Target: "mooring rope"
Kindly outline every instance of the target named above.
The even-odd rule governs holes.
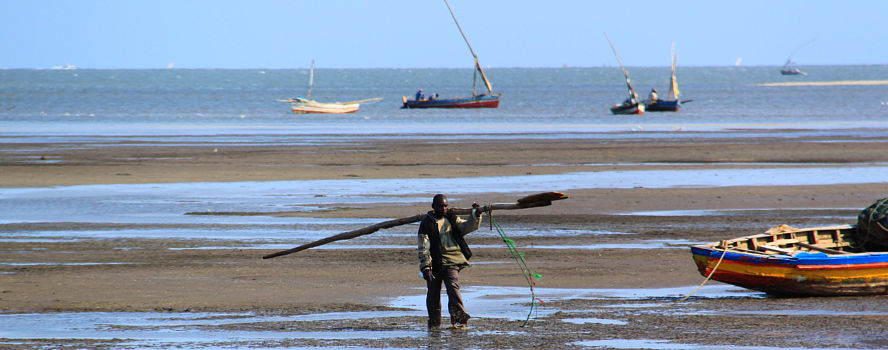
[[[727,247],[725,247],[717,263],[709,274],[700,285],[689,294],[681,299],[665,305],[670,306],[684,301],[694,295],[714,274],[720,265],[727,252]]]
[[[488,209],[487,212],[492,228],[495,227],[497,232],[507,247],[511,255],[516,261],[521,269],[522,273],[529,285],[531,296],[531,300],[530,309],[526,318],[521,326],[522,327],[526,326],[529,322],[530,318],[534,311],[534,307],[538,300],[541,304],[543,301],[536,297],[534,288],[535,284],[535,280],[539,280],[542,276],[540,274],[532,273],[524,258],[524,253],[517,250],[514,240],[510,239],[505,233],[503,229],[493,217],[492,211]],[[489,204],[487,207],[490,208]]]

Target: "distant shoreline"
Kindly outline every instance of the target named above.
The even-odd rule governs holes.
[[[888,80],[854,80],[852,81],[833,81],[811,82],[790,82],[770,83],[756,84],[756,86],[770,87],[783,86],[857,86],[880,85],[888,85]]]

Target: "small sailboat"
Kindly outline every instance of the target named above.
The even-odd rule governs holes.
[[[667,99],[663,100],[658,98],[654,99],[649,99],[645,104],[645,110],[649,112],[676,112],[679,110],[681,103],[679,96],[680,92],[678,88],[678,84],[676,78],[676,69],[677,55],[675,52],[674,42],[673,41],[671,52],[672,59],[671,70],[671,74]]]
[[[809,41],[793,50],[793,51],[783,66],[780,71],[782,75],[801,75],[806,77],[807,73],[802,71],[797,67],[796,68],[796,63],[792,61],[792,58],[796,52],[800,50],[800,49],[814,41],[813,39]]]
[[[621,60],[615,48],[606,33],[604,33],[605,36],[612,49],[624,75],[628,90],[629,90],[629,96],[623,103],[614,105],[610,109],[613,114],[643,114],[645,110],[645,104],[639,101],[637,94],[633,87],[632,87],[628,72],[623,65]]]
[[[344,102],[334,102],[324,103],[311,100],[311,94],[313,85],[314,65],[314,60],[312,60],[309,76],[309,83],[307,97],[297,97],[285,100],[279,100],[277,101],[290,103],[293,114],[306,114],[310,113],[327,114],[338,114],[353,113],[358,110],[362,102],[378,101],[382,98],[373,98],[356,101]]]
[[[802,71],[797,67],[795,67],[795,62],[791,61],[789,58],[781,69],[781,74],[784,75],[802,75],[806,77],[807,73]]]
[[[414,99],[410,100],[405,96],[402,96],[403,108],[497,108],[500,101],[500,94],[494,94],[490,83],[479,62],[478,57],[471,46],[466,36],[458,22],[447,0],[444,1],[455,23],[466,43],[474,59],[475,65],[475,72],[473,80],[473,91],[471,97],[446,98],[439,98],[435,95],[429,98],[424,98],[421,93],[421,89]],[[476,89],[477,85],[477,79],[479,75],[483,81],[488,93],[484,94],[478,94]]]

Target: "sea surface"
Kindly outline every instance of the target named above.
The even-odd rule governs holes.
[[[423,138],[433,134],[452,139],[529,137],[536,138],[585,138],[601,140],[643,138],[793,137],[815,135],[822,142],[849,137],[877,140],[888,138],[888,65],[803,67],[808,76],[781,76],[778,67],[678,67],[680,98],[688,101],[681,111],[614,117],[607,107],[623,100],[628,93],[620,70],[615,67],[577,68],[489,68],[487,72],[496,92],[503,93],[498,109],[400,109],[401,95],[412,95],[417,88],[446,97],[470,95],[473,75],[471,69],[317,69],[311,96],[324,102],[383,97],[383,101],[363,104],[358,113],[343,115],[293,115],[287,103],[276,100],[307,94],[308,70],[91,70],[0,70],[0,143],[88,142],[157,140],[222,144],[295,144],[360,141],[381,138]],[[148,225],[166,222],[187,225],[230,224],[237,235],[216,231],[134,229],[107,232],[101,229],[71,232],[17,232],[0,240],[97,239],[120,237],[243,239],[278,237],[284,241],[311,240],[343,228],[367,225],[362,221],[205,215],[196,216],[185,213],[300,211],[308,212],[369,203],[426,203],[426,189],[440,186],[441,178],[410,179],[345,179],[335,180],[150,184],[118,184],[17,189],[0,187],[0,224],[90,222]],[[587,173],[447,179],[467,196],[497,189],[507,192],[645,187],[650,188],[865,183],[883,182],[888,164],[812,164],[794,169],[764,163],[761,169],[604,171]],[[665,97],[670,70],[666,67],[629,68],[634,85],[642,94],[654,87]],[[0,145],[0,159],[22,161],[34,156],[25,152],[6,152]],[[279,224],[299,225],[281,230]],[[251,225],[247,232],[240,225]]]
[[[648,138],[794,137],[817,136],[820,143],[847,137],[882,141],[888,137],[888,65],[803,67],[808,76],[780,76],[778,67],[678,67],[678,79],[684,104],[680,112],[622,116],[611,115],[608,108],[628,96],[622,73],[615,67],[577,68],[490,68],[486,70],[496,92],[502,94],[500,108],[469,110],[400,110],[401,96],[412,96],[418,88],[447,97],[471,95],[471,69],[317,69],[311,97],[323,102],[383,97],[382,101],[362,104],[358,113],[345,115],[293,115],[283,99],[307,94],[308,70],[89,70],[0,70],[0,159],[22,160],[28,156],[2,148],[7,143],[50,143],[167,141],[273,145],[360,141],[381,138],[425,138],[432,134],[451,139],[542,138],[585,138],[601,140]],[[117,184],[0,189],[0,246],[32,242],[47,244],[109,239],[140,240],[199,240],[183,249],[283,249],[390,218],[369,219],[216,215],[227,212],[315,211],[373,203],[428,203],[428,193],[442,178],[147,184]],[[0,314],[0,345],[20,345],[43,338],[78,344],[82,340],[130,339],[121,345],[133,348],[215,348],[219,339],[241,341],[225,348],[251,347],[260,342],[294,338],[337,339],[371,339],[426,336],[420,331],[369,332],[348,328],[321,332],[216,330],[217,324],[269,321],[262,315],[182,313],[76,313]],[[587,172],[541,175],[446,179],[448,185],[463,189],[453,200],[498,188],[503,191],[571,190],[580,188],[697,187],[857,183],[885,182],[888,164],[798,164],[791,169],[768,163],[757,169],[644,170]],[[467,301],[481,317],[523,317],[525,293],[513,289],[468,286]],[[631,237],[614,245],[588,245],[582,249],[683,249],[694,242],[632,241],[633,232],[509,226],[514,237],[589,235],[617,235]],[[599,294],[615,300],[660,299],[688,294],[693,285],[672,290],[539,290],[546,300],[596,298]],[[665,67],[629,67],[633,84],[642,97],[653,87],[665,98],[670,70]],[[575,344],[591,348],[721,348],[646,339],[610,339]],[[375,235],[407,237],[402,245],[358,240],[326,246],[337,249],[408,249],[416,226],[402,226]],[[86,268],[94,262],[69,263],[45,260],[40,247],[20,260],[3,259],[4,275],[15,274],[14,267],[52,265]],[[758,293],[717,284],[700,290],[704,299],[759,298]],[[422,315],[422,291],[391,301],[391,306],[412,309],[397,315]],[[313,319],[387,317],[386,312],[299,316]],[[570,321],[620,326],[627,321],[586,317]],[[639,308],[628,303],[613,309],[634,316]],[[766,349],[794,349],[794,344],[776,344]],[[706,215],[698,213],[665,212],[658,215]],[[542,249],[564,249],[560,246],[538,246]],[[836,314],[828,304],[823,313]]]
[[[495,92],[503,95],[498,109],[452,110],[400,110],[402,96],[411,97],[419,88],[442,97],[468,96],[472,93],[473,75],[472,69],[316,69],[311,98],[324,102],[357,100],[380,97],[383,101],[362,104],[358,113],[343,115],[293,115],[287,103],[276,101],[307,94],[309,70],[198,70],[178,69],[156,70],[0,70],[0,142],[27,142],[89,136],[185,136],[216,137],[224,141],[296,142],[322,136],[379,137],[450,134],[454,137],[507,137],[512,134],[531,134],[535,137],[631,137],[635,136],[692,137],[722,137],[725,133],[755,136],[757,130],[787,129],[804,134],[885,136],[888,123],[888,65],[803,67],[808,76],[780,76],[778,67],[678,67],[677,74],[682,100],[687,101],[679,113],[649,113],[639,116],[614,116],[607,109],[629,95],[621,71],[616,67],[576,68],[487,68]],[[642,99],[655,87],[664,98],[668,90],[669,69],[665,67],[629,67],[633,85]],[[817,86],[824,82],[855,82],[841,85]],[[813,84],[809,85],[772,86],[776,83]]]

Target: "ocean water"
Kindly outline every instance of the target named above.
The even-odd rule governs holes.
[[[382,96],[381,102],[363,104],[357,113],[346,115],[293,115],[286,103],[275,101],[307,93],[308,70],[0,70],[0,159],[21,157],[3,148],[3,144],[96,141],[178,140],[182,142],[292,144],[389,138],[417,138],[443,134],[447,138],[574,137],[606,140],[640,138],[790,137],[815,135],[828,142],[831,137],[888,138],[888,85],[768,86],[764,84],[888,80],[888,65],[802,67],[809,76],[780,76],[778,67],[679,67],[678,77],[683,99],[691,99],[679,113],[649,113],[639,116],[613,116],[607,108],[627,96],[622,74],[617,67],[528,69],[522,68],[488,68],[495,91],[503,94],[500,108],[471,110],[400,110],[400,96],[410,96],[419,88],[445,97],[471,94],[472,70],[464,69],[316,69],[313,97],[321,101],[344,101]],[[790,169],[775,166],[757,170],[645,170],[461,179],[359,179],[225,183],[121,184],[28,188],[0,188],[0,246],[26,242],[62,243],[123,238],[137,241],[129,249],[138,249],[138,240],[201,239],[192,249],[231,249],[231,241],[239,248],[283,249],[387,219],[328,219],[308,217],[197,215],[193,213],[302,211],[306,212],[371,203],[427,203],[429,196],[423,189],[447,186],[465,189],[450,198],[461,201],[497,186],[505,191],[569,190],[579,188],[680,187],[759,185],[815,184],[883,182],[886,164],[851,164],[841,168],[825,163]],[[0,335],[14,345],[36,338],[77,339],[130,338],[132,347],[213,347],[219,339],[254,342],[301,337],[345,339],[421,336],[424,332],[346,330],[325,332],[215,330],[196,320],[202,328],[184,328],[178,325],[202,314],[54,313],[0,316]],[[489,299],[492,289],[470,285],[469,301],[483,317],[524,316],[525,304]],[[641,96],[654,87],[665,97],[669,71],[664,67],[628,68]],[[540,236],[614,234],[592,227],[575,229],[510,226],[509,230],[525,244]],[[2,274],[15,274],[15,266],[71,264],[43,259],[41,247],[0,263]],[[683,294],[686,289],[603,291],[608,297],[633,298]],[[629,241],[619,245],[593,245],[587,249],[663,248],[661,241]],[[421,314],[420,292],[394,300],[394,306],[416,309],[398,314]],[[690,348],[694,344],[662,345],[660,340],[628,340],[634,348]],[[734,287],[708,286],[700,294],[715,298],[734,298]],[[403,236],[408,244],[417,231],[413,225],[375,234]],[[628,341],[622,339],[576,343],[587,347],[612,347]],[[347,246],[354,249],[378,249],[377,243],[358,240]],[[542,290],[540,295],[549,300],[569,291]],[[397,242],[388,244],[392,249],[413,249]],[[143,331],[144,320],[161,331]],[[600,291],[580,290],[587,297],[596,297]],[[83,262],[70,268],[86,268],[95,262]],[[527,292],[496,287],[512,295]],[[605,322],[595,318],[581,318],[586,323]],[[128,264],[124,253],[114,264]]]
[[[754,134],[758,130],[786,129],[808,133],[883,137],[888,126],[888,65],[822,66],[803,67],[809,76],[781,76],[778,67],[679,67],[677,74],[683,100],[689,100],[678,113],[649,113],[639,116],[611,116],[608,107],[623,100],[627,94],[621,71],[615,67],[575,68],[489,68],[487,72],[495,91],[503,95],[498,109],[454,110],[400,110],[401,96],[412,96],[418,88],[447,97],[470,95],[473,77],[471,69],[316,69],[312,97],[320,101],[347,101],[382,96],[382,101],[362,104],[358,113],[345,115],[293,115],[287,103],[275,101],[307,94],[308,69],[278,70],[88,70],[0,70],[0,142],[52,140],[56,137],[80,137],[89,135],[150,137],[191,135],[229,138],[236,136],[272,137],[271,142],[284,142],[275,138],[285,135],[317,135],[363,137],[430,134],[487,135],[532,134],[536,137],[621,137],[647,132],[675,134],[701,132],[714,138],[726,132]],[[669,71],[667,67],[629,67],[633,84],[641,97],[653,87],[666,96]],[[766,86],[771,83],[807,83],[863,80],[884,82],[876,85],[799,86]]]

